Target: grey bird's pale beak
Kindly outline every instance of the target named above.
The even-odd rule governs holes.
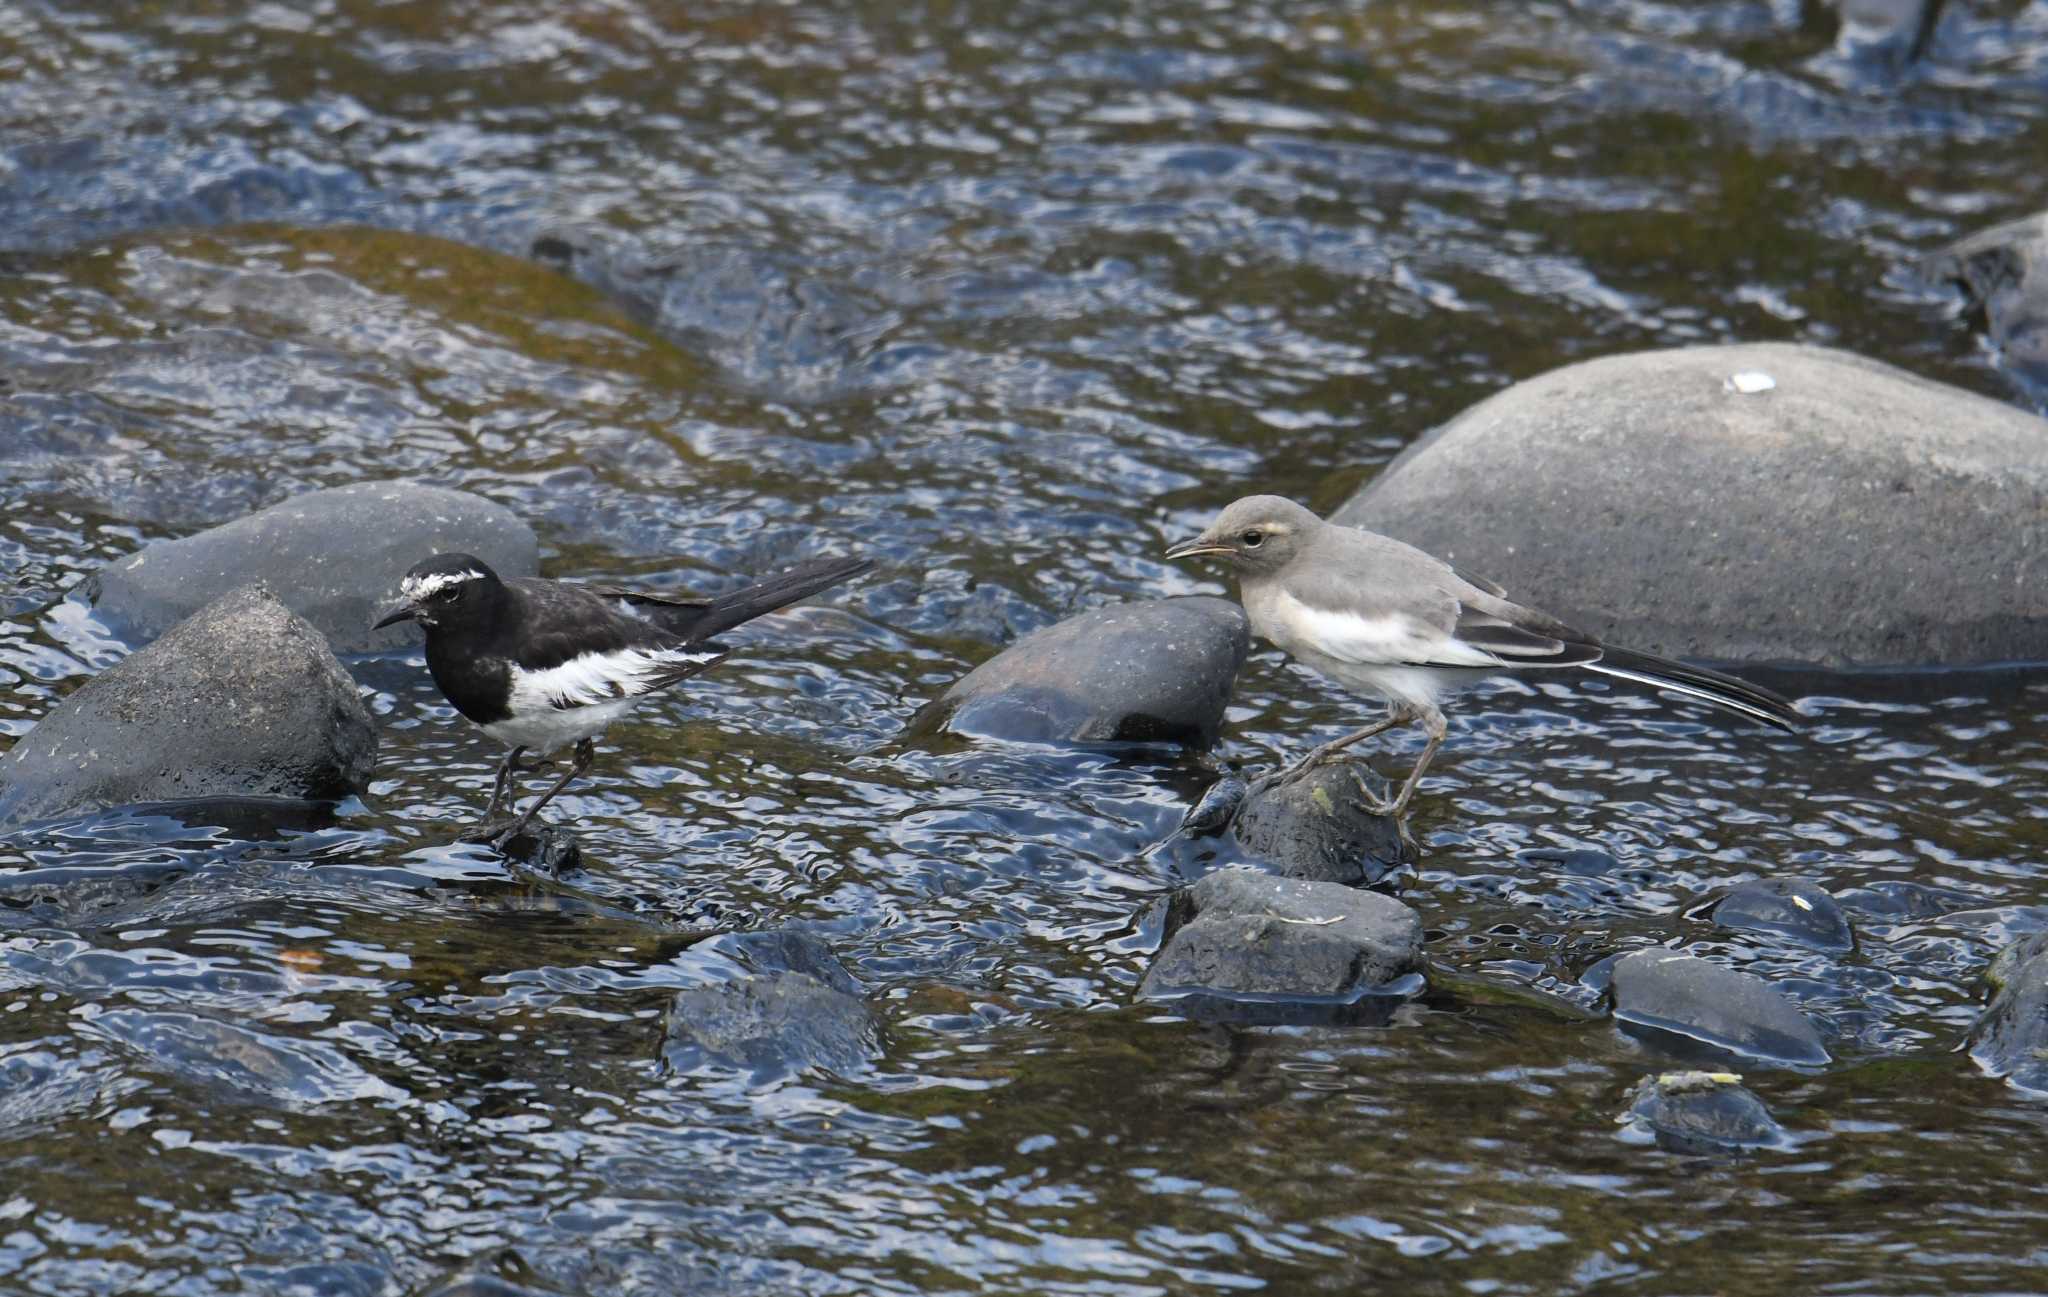
[[[381,617],[372,626],[372,630],[381,629],[403,621],[414,620],[418,614],[418,606],[408,601],[403,601],[387,609]]]
[[[1170,560],[1175,560],[1206,555],[1229,554],[1233,552],[1229,546],[1220,544],[1206,537],[1197,537],[1174,545],[1165,552],[1165,557]]]

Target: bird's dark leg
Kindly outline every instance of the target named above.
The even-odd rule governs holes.
[[[493,839],[494,845],[501,849],[525,830],[539,811],[543,808],[572,781],[587,772],[594,761],[596,747],[592,738],[584,738],[576,744],[570,767],[556,780],[554,784],[525,810],[512,825]]]
[[[478,822],[489,823],[504,807],[511,790],[514,777],[532,767],[522,766],[521,760],[528,749],[522,746],[512,748],[498,768],[490,798]]]
[[[1287,767],[1261,781],[1262,786],[1269,788],[1289,783],[1353,745],[1390,729],[1413,722],[1421,717],[1404,706],[1394,705],[1380,720],[1319,746]]]
[[[1446,722],[1442,712],[1432,707],[1417,717],[1428,736],[1426,746],[1391,804],[1383,811],[1376,812],[1400,818],[1416,790],[1422,776],[1439,749],[1447,734]]]

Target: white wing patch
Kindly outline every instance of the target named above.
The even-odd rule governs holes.
[[[1363,666],[1414,664],[1453,667],[1488,668],[1502,665],[1498,657],[1458,640],[1453,634],[1406,614],[1391,613],[1374,616],[1312,607],[1283,590],[1276,600],[1278,619],[1292,640],[1302,648],[1341,663]]]
[[[484,573],[474,570],[466,570],[459,572],[438,572],[416,577],[407,575],[400,583],[401,594],[409,601],[419,603],[431,598],[446,588],[473,580],[482,580]]]
[[[678,668],[694,664],[710,665],[721,657],[720,652],[679,649],[629,649],[611,652],[585,653],[546,670],[527,670],[514,663],[511,667],[510,709],[515,715],[539,710],[587,707],[646,693]]]

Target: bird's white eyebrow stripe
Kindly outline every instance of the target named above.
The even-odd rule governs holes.
[[[401,592],[406,598],[415,602],[429,598],[448,586],[482,578],[484,573],[471,569],[450,573],[430,573],[423,576],[407,576],[400,583]]]
[[[652,689],[654,682],[677,666],[717,661],[722,655],[721,651],[678,649],[635,649],[584,653],[548,669],[535,670],[512,665],[510,709],[515,714],[549,708],[575,708],[635,696]]]

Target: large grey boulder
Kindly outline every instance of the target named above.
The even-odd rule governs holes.
[[[1633,353],[1571,365],[1512,386],[1423,437],[1332,517],[1414,543],[1603,638],[1666,655],[1726,660],[1898,666],[2037,660],[2048,656],[2048,584],[2033,578],[2048,565],[2048,420],[1842,351],[1773,343]]]
[[[1347,1020],[1365,997],[1403,993],[1422,966],[1422,924],[1416,912],[1390,897],[1333,883],[1281,878],[1241,869],[1224,869],[1175,894],[1168,905],[1167,938],[1139,990],[1145,998],[1179,1002],[1206,1016],[1235,1003],[1228,1016],[1264,1021]]]
[[[154,541],[133,555],[110,562],[95,575],[89,588],[99,618],[130,642],[146,643],[221,594],[262,579],[290,608],[318,628],[339,654],[388,650],[414,645],[418,632],[406,624],[371,632],[376,610],[394,597],[399,578],[417,561],[439,551],[475,553],[505,577],[535,574],[539,548],[533,530],[506,508],[470,493],[404,482],[369,482],[324,489],[297,496],[236,521],[185,538]]]
[[[1680,1038],[1691,1045],[1766,1062],[1798,1066],[1820,1066],[1831,1059],[1811,1020],[1781,992],[1760,977],[1665,949],[1637,951],[1614,961],[1611,983],[1617,1021],[1657,1040]]]
[[[332,799],[365,789],[374,763],[378,734],[353,682],[317,631],[258,585],[227,594],[62,699],[0,762],[0,823],[12,823],[122,805],[220,798]]]
[[[983,737],[1042,742],[1163,741],[1205,745],[1217,736],[1237,673],[1249,649],[1249,624],[1239,605],[1210,595],[1109,605],[1091,610],[1031,633],[963,677],[912,721],[913,730],[946,729]]]

